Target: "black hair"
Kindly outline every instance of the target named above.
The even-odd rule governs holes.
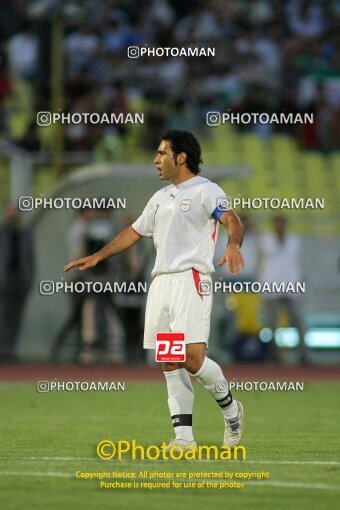
[[[169,130],[162,135],[162,140],[166,140],[170,142],[170,145],[173,152],[175,161],[178,155],[183,152],[187,155],[186,164],[192,173],[197,175],[201,170],[199,165],[203,162],[201,158],[201,147],[198,141],[193,134],[187,131]]]

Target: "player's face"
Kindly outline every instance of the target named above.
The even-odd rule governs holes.
[[[155,156],[154,162],[156,166],[158,174],[161,180],[168,181],[168,180],[173,181],[178,175],[181,169],[180,165],[175,162],[173,153],[171,149],[170,142],[166,140],[162,140],[158,148],[156,158]]]

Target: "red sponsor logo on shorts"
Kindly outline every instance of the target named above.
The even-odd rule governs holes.
[[[179,333],[170,332],[166,333],[156,333],[156,341],[155,360],[158,362],[184,362],[186,359],[185,336],[184,333]]]

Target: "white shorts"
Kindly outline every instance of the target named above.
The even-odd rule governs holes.
[[[184,333],[186,344],[203,342],[208,345],[210,326],[210,318],[212,303],[211,285],[211,275],[202,275],[193,269],[182,272],[157,275],[151,283],[147,299],[145,319],[144,344],[144,349],[155,349],[156,334],[160,332],[171,332]]]

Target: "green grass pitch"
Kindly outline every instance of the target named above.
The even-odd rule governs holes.
[[[340,489],[339,427],[340,419],[340,383],[306,383],[303,392],[234,392],[234,396],[243,402],[245,410],[245,433],[242,443],[247,447],[247,460],[243,462],[227,461],[134,461],[130,459],[105,461],[99,460],[94,449],[100,440],[134,439],[141,445],[160,444],[173,436],[167,407],[165,383],[159,382],[126,382],[125,392],[61,392],[37,393],[34,383],[4,383],[0,384],[1,408],[0,494],[2,502],[0,507],[5,510],[114,509],[176,509],[216,508],[228,505],[228,509],[306,509],[331,510],[339,507]],[[80,480],[75,477],[76,470],[85,472],[108,471],[165,471],[170,472],[269,471],[269,480],[246,482],[244,489],[135,489],[100,489],[98,480]],[[194,429],[198,444],[220,444],[223,436],[223,420],[219,409],[209,394],[195,382]]]

